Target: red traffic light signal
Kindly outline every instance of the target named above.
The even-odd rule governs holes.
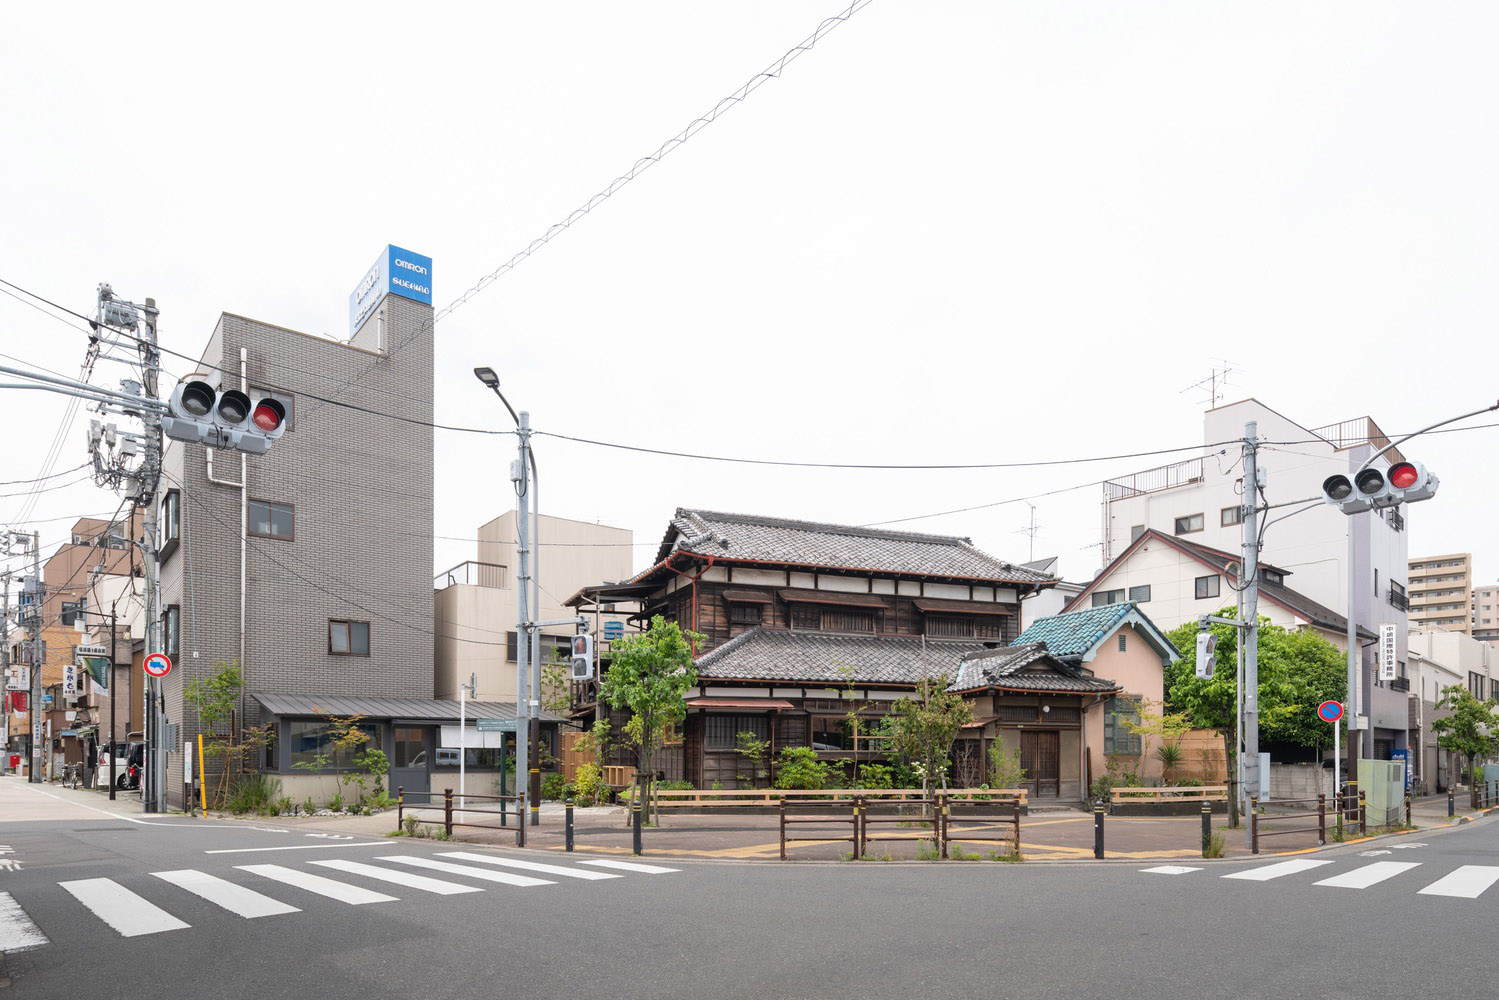
[[[280,428],[285,419],[285,407],[281,402],[267,396],[256,403],[253,413],[253,422],[261,431],[272,432]]]
[[[1409,462],[1401,462],[1391,468],[1388,475],[1388,480],[1391,486],[1403,490],[1415,485],[1420,480],[1420,474],[1414,464]]]

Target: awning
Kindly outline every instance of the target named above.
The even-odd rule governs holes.
[[[1017,612],[1014,606],[975,601],[942,600],[938,599],[917,599],[912,602],[918,609],[928,612],[1000,615],[1013,615]]]
[[[768,592],[755,590],[735,589],[728,589],[723,592],[724,599],[731,603],[745,603],[774,604],[774,599]]]
[[[686,698],[686,704],[689,708],[710,709],[782,710],[794,710],[793,704],[789,701],[773,699],[739,699],[711,697]]]
[[[966,729],[982,728],[992,722],[998,721],[998,717],[989,717],[981,719],[976,719],[961,724],[960,729]]]
[[[335,695],[291,695],[255,693],[251,694],[269,714],[277,716],[343,716],[360,715],[372,722],[387,720],[407,721],[417,724],[444,722],[456,723],[460,716],[460,705],[458,699],[398,699]],[[469,718],[516,719],[515,704],[504,702],[468,701],[466,709]],[[542,709],[539,718],[545,722],[566,721],[560,716]]]
[[[778,592],[782,599],[790,603],[807,603],[843,606],[878,608],[883,609],[887,607],[886,603],[879,595],[867,594],[843,593],[827,591],[795,589],[783,589]]]

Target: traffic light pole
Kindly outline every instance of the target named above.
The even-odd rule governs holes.
[[[1258,531],[1258,509],[1259,483],[1257,461],[1257,422],[1246,422],[1243,446],[1244,476],[1243,561],[1240,575],[1243,588],[1244,658],[1243,713],[1242,725],[1243,741],[1243,770],[1245,790],[1252,801],[1259,797],[1261,785],[1258,732],[1258,671],[1257,654],[1258,626],[1257,621],[1259,548]],[[1246,842],[1251,839],[1254,825],[1251,817],[1245,828]]]
[[[531,432],[528,411],[518,414],[518,454],[511,478],[517,485],[516,521],[518,573],[517,586],[517,640],[516,644],[517,686],[516,788],[529,788],[532,731],[530,725],[531,679],[529,659],[531,650],[528,609],[530,576],[529,500],[531,487],[528,455]],[[523,815],[518,822],[526,822]]]

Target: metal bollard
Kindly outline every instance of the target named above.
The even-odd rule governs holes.
[[[633,853],[637,856],[642,854],[642,828],[643,819],[641,798],[638,794],[632,801],[632,827]]]
[[[853,860],[857,861],[862,859],[864,834],[863,818],[865,811],[865,800],[863,796],[856,796],[854,800],[853,833]],[[782,814],[784,820],[784,799],[782,805]],[[784,821],[783,823],[783,839],[784,837]]]
[[[526,792],[522,791],[517,797],[517,845],[522,848],[526,847],[527,839],[526,825],[524,820],[527,797]]]
[[[1104,808],[1102,804],[1097,804],[1094,808],[1094,859],[1103,859],[1105,855],[1104,838]]]
[[[785,803],[784,798],[779,804],[780,840],[780,860],[786,861],[786,818]],[[639,854],[639,844],[637,839],[636,849],[636,853]],[[857,846],[855,850],[857,857]]]
[[[531,772],[531,782],[528,790],[530,802],[530,825],[535,826],[539,825],[540,785],[540,767],[532,767]]]
[[[1404,798],[1405,824],[1408,827],[1412,825],[1412,801],[1411,796],[1407,793]]]
[[[1450,820],[1455,817],[1455,792],[1450,786],[1447,794],[1448,802],[1448,816]]]
[[[574,851],[574,806],[572,797],[565,798],[565,849],[568,853]]]
[[[1358,801],[1358,815],[1360,826],[1360,833],[1363,837],[1367,835],[1367,825],[1366,802],[1365,792],[1360,789]]]
[[[1211,820],[1212,812],[1210,803],[1204,802],[1201,807],[1201,848],[1203,857],[1207,857],[1209,852],[1211,840]]]
[[[451,789],[445,789],[444,796],[444,826],[446,835],[451,838],[453,830],[453,793]]]
[[[1250,797],[1250,839],[1251,853],[1255,855],[1259,854],[1258,833],[1258,827],[1259,823],[1257,806],[1258,802],[1257,797]]]
[[[397,804],[398,808],[398,818],[397,829],[398,833],[402,829],[403,825],[404,791],[404,786],[398,786]]]
[[[1326,845],[1326,809],[1325,794],[1318,794],[1318,845]]]

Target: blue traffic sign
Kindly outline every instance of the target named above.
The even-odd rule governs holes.
[[[1317,712],[1320,718],[1328,722],[1337,722],[1342,718],[1343,712],[1343,706],[1338,702],[1329,700],[1321,703],[1318,707]]]

